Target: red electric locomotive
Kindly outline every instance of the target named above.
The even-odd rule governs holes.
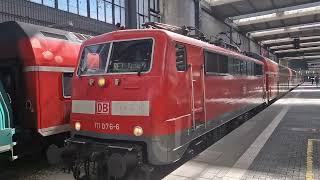
[[[16,159],[19,156],[33,150],[38,145],[57,143],[57,139],[61,134],[68,135],[68,131],[70,130],[69,119],[71,108],[71,80],[79,51],[81,42],[91,37],[75,33],[34,25],[18,22],[6,22],[0,24],[0,79],[10,100],[13,113],[13,117],[8,124],[16,133],[12,139],[17,143],[12,143],[11,149],[13,153],[12,159]],[[63,139],[60,139],[61,143],[63,146]],[[18,144],[13,148],[14,144]]]
[[[98,176],[104,176],[121,178],[128,175],[133,167],[149,167],[145,165],[165,165],[170,164],[180,159],[194,140],[202,136],[232,119],[264,103],[265,99],[265,81],[262,62],[235,52],[192,38],[164,30],[145,29],[147,30],[128,30],[114,32],[95,37],[87,41],[82,45],[78,66],[73,81],[71,123],[73,128],[72,137],[66,141],[69,148],[64,154],[65,160],[74,165],[73,170],[75,178],[79,178],[82,170],[81,166],[85,164],[85,173],[89,174],[89,166],[94,164],[98,166]]]

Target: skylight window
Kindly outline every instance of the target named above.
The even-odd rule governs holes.
[[[315,28],[319,28],[320,27],[320,23],[314,23],[310,24],[300,25],[294,26],[283,28],[274,29],[259,31],[255,31],[249,34],[254,37],[261,36],[271,35],[279,33],[283,33],[298,32],[304,30],[309,30],[310,27],[310,30]]]
[[[309,13],[314,12],[314,13],[320,11],[320,6],[313,6],[315,7],[310,7],[306,8],[296,9],[292,10],[284,11],[284,15],[288,15],[299,14],[306,13],[311,12]]]
[[[243,1],[241,0],[205,0],[210,3],[211,6],[216,6],[220,5],[227,4],[239,1]]]
[[[268,11],[239,16],[234,17],[230,17],[234,24],[238,26],[242,26],[252,24],[265,22],[284,19],[299,17],[318,14],[320,13],[320,7],[319,3],[312,3],[307,6],[297,6]]]
[[[285,31],[285,28],[280,28],[278,29],[274,29],[262,31],[259,31],[251,33],[252,37],[253,36],[265,35],[272,34]]]
[[[238,23],[242,23],[251,21],[255,21],[260,20],[272,18],[276,17],[277,15],[276,13],[272,13],[272,14],[261,15],[252,17],[244,18],[236,20],[233,22],[237,24]]]

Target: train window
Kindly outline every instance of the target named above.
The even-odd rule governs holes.
[[[226,74],[228,73],[228,57],[224,55],[220,55],[217,57],[219,57],[218,61],[219,67],[219,73]]]
[[[65,35],[57,34],[54,33],[41,31],[42,34],[47,37],[59,39],[65,40],[69,40],[68,39]]]
[[[107,72],[110,73],[120,73],[147,72],[150,70],[152,57],[153,44],[153,40],[151,39],[144,39],[142,40],[135,40],[115,42],[113,44]]]
[[[233,68],[234,75],[241,75],[240,66],[240,60],[236,59],[234,59],[233,64],[234,70]]]
[[[228,56],[223,55],[219,54],[213,53],[206,51],[205,54],[205,69],[206,73],[210,74],[220,74],[224,75],[229,73],[229,61]]]
[[[255,69],[255,74],[256,76],[260,76],[263,75],[263,66],[260,64],[255,64],[254,71]]]
[[[254,75],[254,71],[252,70],[254,70],[253,65],[253,63],[251,62],[247,62],[247,75],[251,75],[250,76]]]
[[[109,53],[110,46],[110,42],[106,44],[93,45],[85,47],[82,53],[80,63],[78,70],[78,75],[88,75],[101,74],[105,73],[105,70]]]
[[[234,73],[234,58],[232,57],[228,57],[228,73],[233,75]]]
[[[64,98],[69,98],[71,97],[72,89],[72,79],[73,73],[63,73],[62,81],[63,95]]]
[[[207,52],[205,52],[205,69],[206,73],[219,73],[219,69],[218,66],[219,68],[218,58],[218,54]]]
[[[178,44],[176,46],[176,65],[177,71],[186,71],[187,69],[187,59],[186,50],[185,46]]]
[[[240,60],[240,67],[241,75],[246,75],[247,74],[247,70],[246,63],[245,61]]]

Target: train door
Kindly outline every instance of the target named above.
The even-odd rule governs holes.
[[[191,46],[187,46],[187,56],[189,64],[189,70],[191,89],[191,112],[193,128],[195,130],[202,129],[206,127],[206,118],[205,97],[205,83],[204,62],[202,56],[203,58],[203,52],[204,51],[199,48]]]
[[[12,108],[14,112],[17,108],[18,104],[18,97],[19,93],[17,93],[18,87],[17,89],[18,79],[18,68],[14,65],[0,65],[0,80],[2,83],[3,87],[6,92],[12,107]],[[18,120],[21,113],[13,113],[13,119],[12,121],[13,125],[18,125]]]
[[[1,80],[0,82],[0,153],[11,151],[12,159],[13,160],[14,159],[13,152],[13,144],[14,146],[13,139],[13,135],[15,131],[15,130],[11,128],[12,113],[10,101],[8,97],[8,95],[3,86]]]

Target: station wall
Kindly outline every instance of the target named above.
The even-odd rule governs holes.
[[[161,20],[163,23],[170,24],[178,26],[184,26],[182,25],[191,26],[195,27],[195,5],[194,0],[161,0],[160,2],[161,6],[162,16]]]

